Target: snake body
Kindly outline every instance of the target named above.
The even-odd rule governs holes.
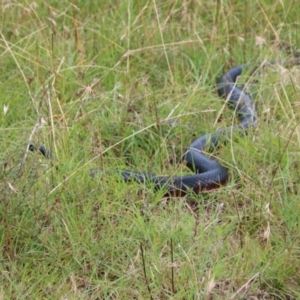
[[[245,64],[229,69],[217,82],[217,89],[219,97],[225,99],[227,104],[235,111],[238,118],[238,124],[228,127],[219,129],[212,133],[205,134],[194,141],[191,144],[186,150],[182,158],[186,165],[195,174],[179,176],[158,176],[150,173],[127,170],[117,170],[113,173],[119,173],[120,177],[126,182],[134,181],[143,184],[149,184],[157,190],[164,189],[166,195],[171,195],[182,196],[191,191],[195,193],[199,193],[204,190],[210,190],[219,187],[227,182],[229,176],[227,169],[218,162],[210,158],[205,154],[216,148],[222,143],[231,138],[233,133],[245,134],[250,127],[254,126],[257,118],[254,102],[250,95],[245,92],[242,87],[237,87],[237,78],[249,64]],[[27,149],[33,151],[38,151],[43,154],[46,158],[51,159],[53,154],[42,145],[36,147],[33,143],[29,143]],[[300,63],[300,58],[298,57],[282,61],[284,65],[288,66]],[[99,173],[103,172],[99,169],[90,169],[90,176],[94,177]],[[266,64],[270,65],[279,63],[275,61],[261,64],[262,67]],[[253,70],[252,74],[258,69]]]
[[[183,196],[191,190],[197,194],[204,190],[210,190],[219,187],[228,181],[228,170],[218,162],[210,158],[203,153],[216,148],[229,137],[235,131],[244,132],[250,127],[254,125],[256,120],[256,112],[252,98],[242,90],[242,88],[236,86],[237,77],[241,75],[245,65],[232,68],[217,81],[218,95],[228,101],[228,105],[234,109],[238,116],[239,122],[236,126],[232,126],[227,128],[222,128],[214,132],[202,136],[195,140],[186,150],[182,158],[189,169],[195,173],[191,175],[177,176],[157,176],[153,174],[128,170],[122,171],[118,171],[125,182],[134,181],[143,184],[152,184],[156,190],[164,189],[167,195]],[[92,169],[90,173],[92,177],[97,169]]]

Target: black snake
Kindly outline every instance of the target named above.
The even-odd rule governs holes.
[[[236,125],[219,129],[215,132],[204,135],[192,142],[183,155],[182,159],[190,170],[195,174],[179,176],[157,176],[150,173],[127,170],[117,170],[113,173],[119,173],[125,182],[134,181],[143,184],[151,184],[156,190],[163,189],[166,191],[166,195],[174,195],[181,196],[190,191],[197,193],[219,187],[228,181],[228,170],[218,162],[208,157],[204,152],[209,152],[217,147],[231,137],[232,134],[237,132],[241,134],[246,133],[248,128],[254,125],[257,117],[253,99],[242,88],[237,86],[237,79],[249,64],[246,64],[232,68],[223,75],[217,82],[217,87],[218,95],[226,100],[228,104],[237,114],[239,122]],[[38,150],[47,158],[51,158],[51,153],[43,145],[36,147],[31,142],[27,148],[32,151]],[[285,65],[299,64],[300,58],[295,58],[281,62]],[[101,169],[90,169],[90,176],[94,177],[96,173],[101,172]],[[274,64],[277,62],[268,62],[267,64]],[[251,74],[252,74],[259,68],[255,68]]]

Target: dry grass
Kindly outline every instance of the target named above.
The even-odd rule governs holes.
[[[135,184],[120,183],[113,176],[91,180],[88,175],[89,168],[100,167],[105,172],[117,167],[163,174],[174,174],[187,171],[180,163],[180,153],[195,137],[232,123],[233,114],[216,95],[214,80],[232,66],[251,61],[280,60],[297,53],[300,5],[295,1],[170,1],[79,1],[73,2],[22,2],[1,1],[0,55],[1,151],[0,218],[0,260],[2,267],[0,278],[0,299],[287,299],[300,298],[299,277],[299,144],[299,67],[270,66],[249,81],[246,75],[247,87],[256,100],[259,117],[258,125],[247,136],[233,141],[217,153],[218,159],[231,170],[231,181],[221,190],[182,198],[163,199],[161,194]],[[28,140],[47,145],[56,157],[50,162],[37,153],[25,152]]]

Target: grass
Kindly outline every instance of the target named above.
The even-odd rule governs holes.
[[[215,80],[230,67],[251,61],[280,60],[291,56],[286,45],[299,43],[299,2],[290,0],[274,1],[145,1],[52,1],[46,5],[44,1],[2,2],[0,41],[1,164],[0,205],[0,299],[300,299],[300,290],[299,151],[299,67],[270,66],[248,82],[247,86],[255,99],[259,116],[258,126],[245,137],[235,139],[217,153],[218,160],[230,169],[231,181],[221,189],[182,198],[163,199],[163,194],[137,184],[124,184],[112,176],[90,180],[87,170],[98,167],[107,172],[117,167],[163,174],[177,174],[189,172],[180,163],[180,153],[197,137],[233,122],[233,114],[216,95]],[[25,153],[28,140],[45,145],[55,154],[55,161],[47,160],[37,153]]]

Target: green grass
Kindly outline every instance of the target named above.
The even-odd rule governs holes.
[[[255,99],[259,117],[258,125],[245,137],[235,139],[217,152],[218,160],[230,169],[231,179],[227,185],[218,190],[179,198],[163,199],[163,194],[137,184],[125,184],[113,176],[91,180],[88,175],[88,169],[98,167],[105,172],[117,168],[131,169],[162,174],[189,173],[180,162],[181,152],[197,137],[233,123],[233,114],[216,95],[215,80],[230,67],[250,61],[280,60],[291,56],[278,46],[282,40],[297,47],[299,36],[300,3],[291,0],[273,1],[195,1],[191,0],[177,1],[48,1],[28,1],[2,1],[0,36],[1,171],[0,194],[0,299],[255,299],[300,299],[300,259],[299,152],[300,140],[299,121],[300,69],[296,65],[288,69],[276,65],[267,67],[248,83],[248,87]],[[37,153],[26,153],[26,145],[30,139],[51,149],[56,159],[50,162]]]

